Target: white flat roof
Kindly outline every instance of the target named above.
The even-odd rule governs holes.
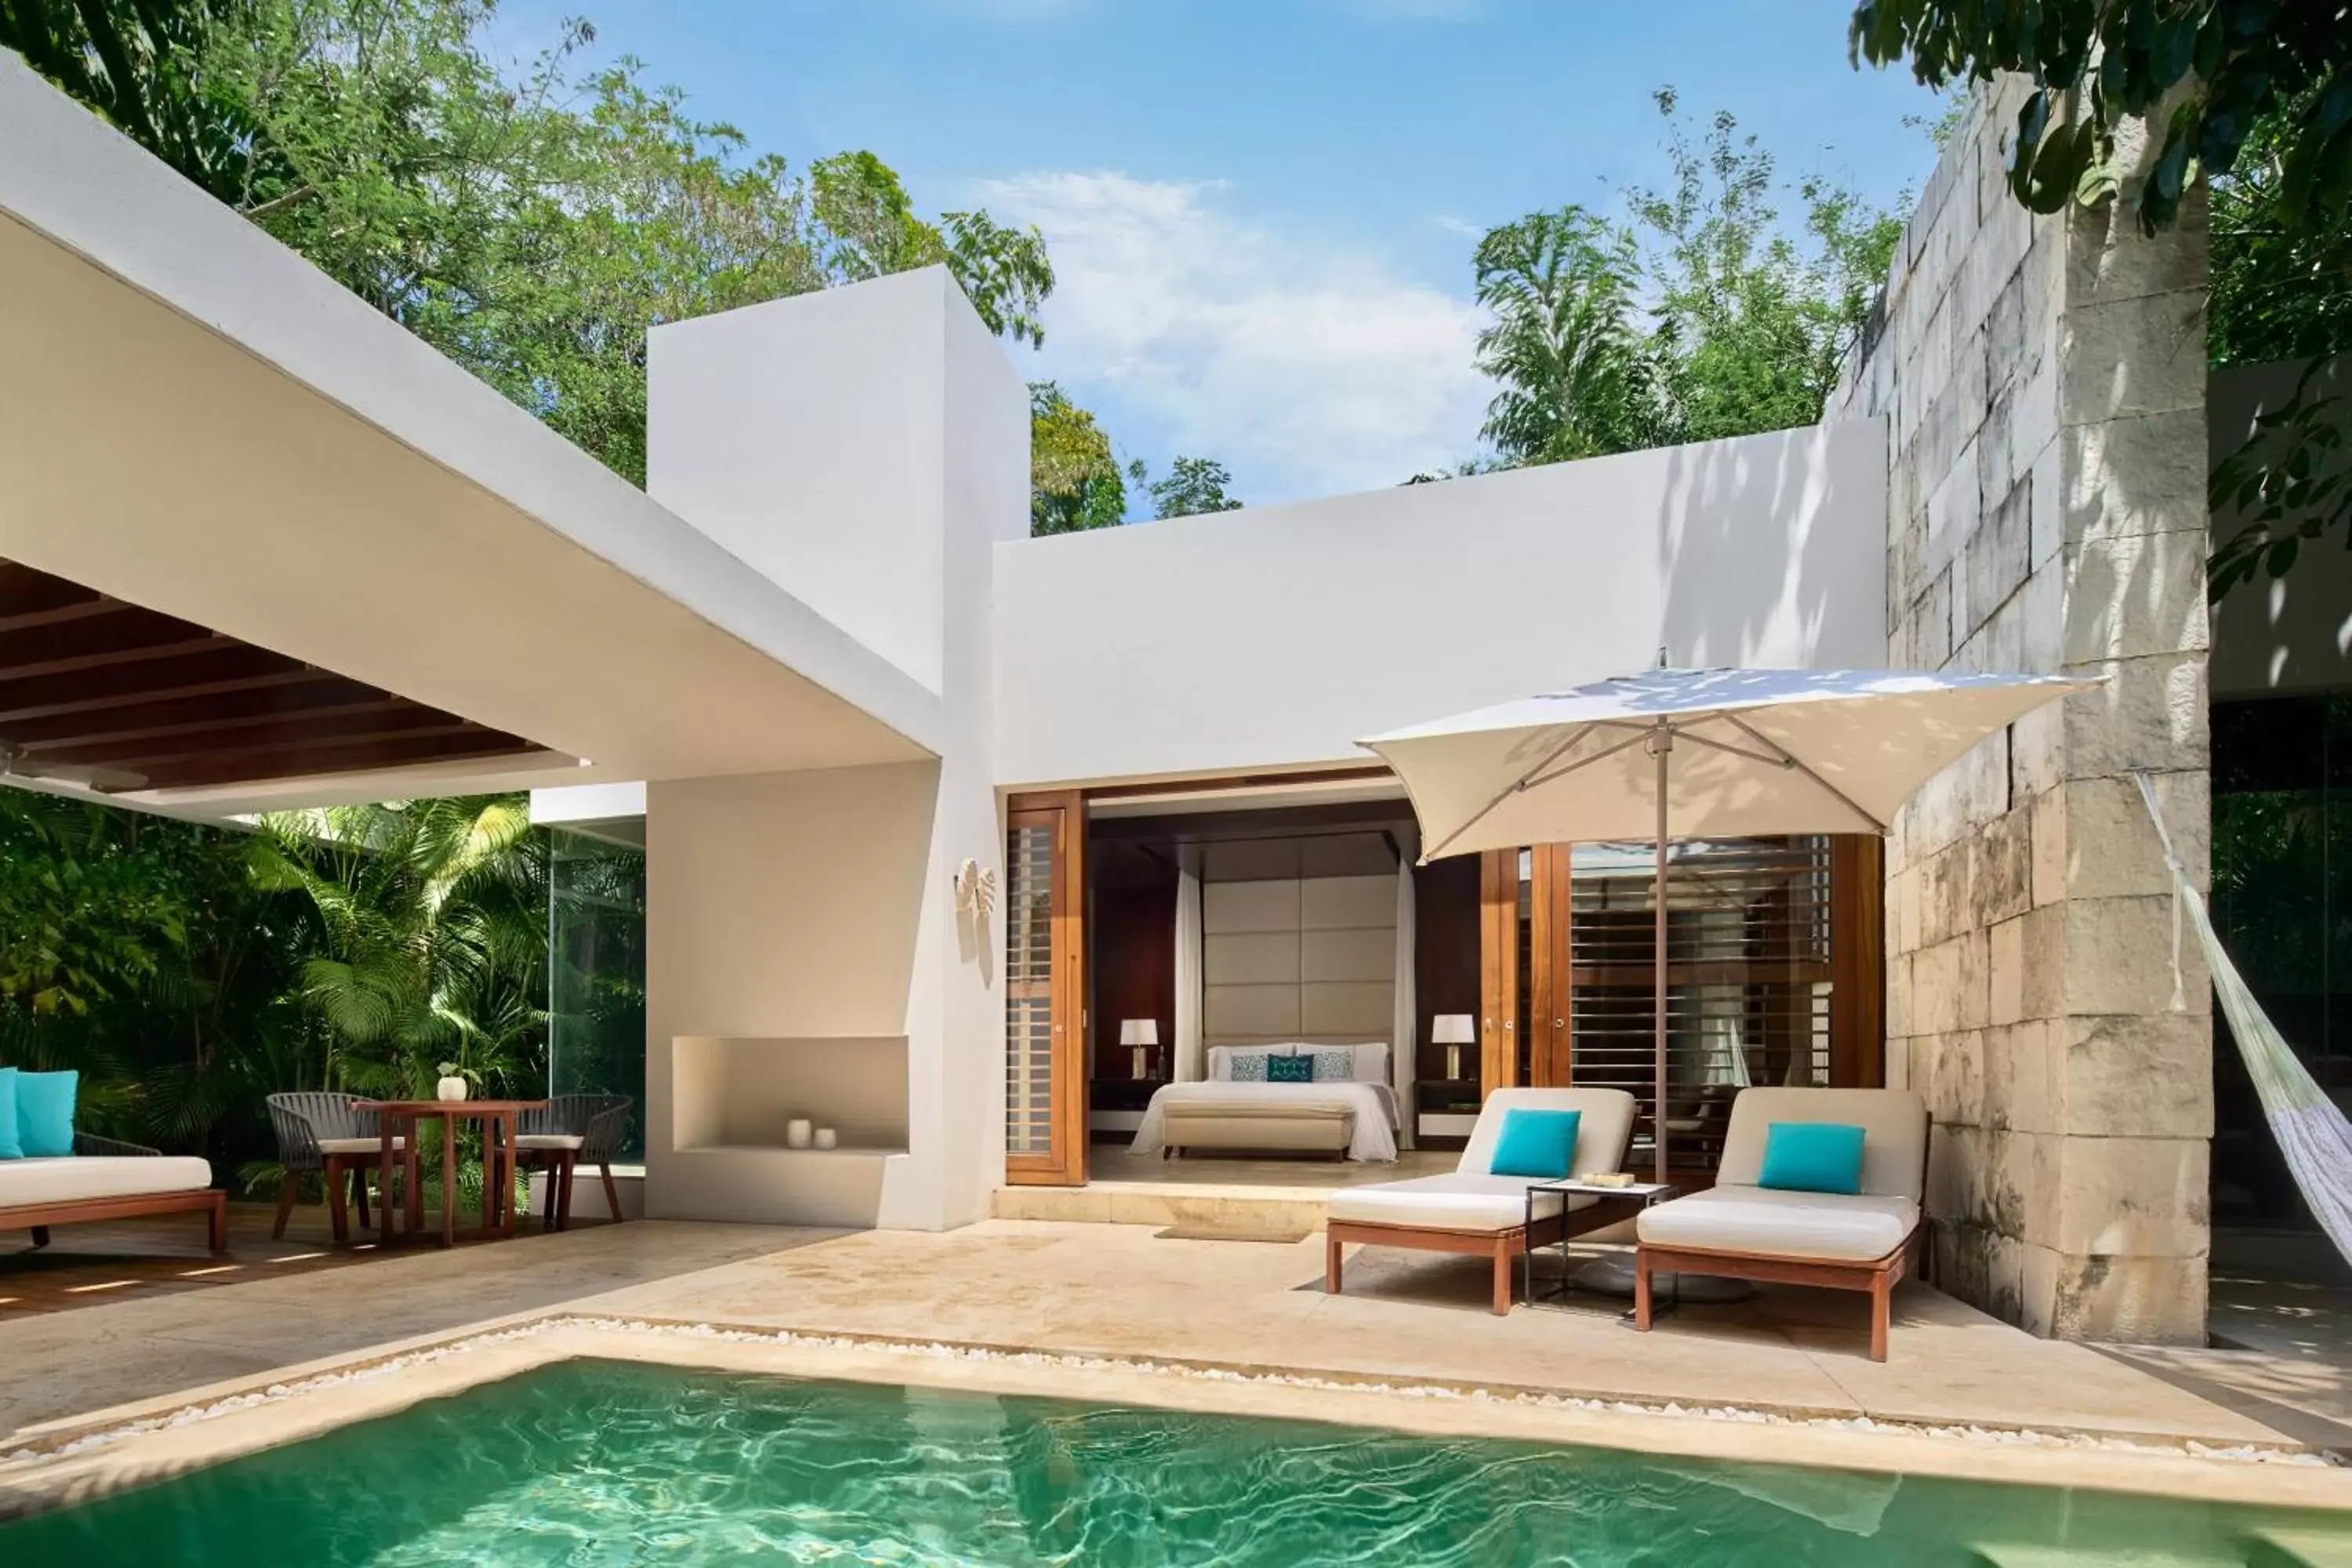
[[[39,79],[11,53],[0,51],[0,555],[529,739],[566,755],[158,795],[226,810],[259,804],[614,779],[672,778],[902,760],[939,751],[944,719],[937,696]]]

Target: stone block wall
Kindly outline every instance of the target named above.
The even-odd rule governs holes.
[[[1921,1090],[1934,1115],[1928,1202],[1944,1288],[2032,1331],[2070,1338],[2197,1342],[2205,1333],[2211,1095],[2210,991],[2192,943],[2180,951],[2182,1009],[2175,1010],[2173,917],[2162,858],[2130,774],[2149,770],[2183,858],[2203,886],[2209,833],[2205,596],[2205,232],[2200,201],[2172,232],[2148,239],[2111,208],[2034,216],[2011,198],[2003,179],[2021,88],[2012,79],[1985,89],[1927,185],[1905,237],[1872,334],[1850,361],[1828,416],[1881,413],[1889,418],[1888,662],[1897,668],[2090,673],[2105,684],[2031,715],[1944,771],[1898,816],[1887,849],[1887,1080]]]

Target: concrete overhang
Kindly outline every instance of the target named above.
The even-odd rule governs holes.
[[[114,798],[212,810],[618,779],[681,778],[907,760],[939,752],[944,722],[939,697],[47,85],[12,54],[0,50],[0,556],[539,744],[542,753]]]

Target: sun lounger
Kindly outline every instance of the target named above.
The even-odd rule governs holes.
[[[1326,1290],[1335,1294],[1341,1290],[1343,1246],[1348,1243],[1488,1256],[1493,1259],[1493,1311],[1507,1314],[1513,1301],[1513,1264],[1529,1247],[1559,1240],[1563,1224],[1571,1237],[1631,1216],[1633,1205],[1591,1196],[1539,1197],[1530,1237],[1526,1190],[1539,1178],[1493,1174],[1490,1168],[1507,1112],[1517,1108],[1580,1111],[1571,1173],[1579,1175],[1619,1170],[1630,1138],[1635,1106],[1632,1095],[1614,1089],[1503,1089],[1486,1098],[1455,1173],[1337,1190],[1328,1202]]]
[[[1911,1268],[1926,1228],[1921,1218],[1929,1121],[1921,1097],[1905,1090],[1754,1088],[1741,1091],[1733,1103],[1715,1186],[1644,1210],[1637,1223],[1636,1326],[1651,1327],[1651,1276],[1654,1271],[1726,1276],[1764,1282],[1801,1284],[1869,1292],[1872,1298],[1872,1359],[1886,1360],[1892,1289]],[[1860,1192],[1852,1194],[1784,1190],[1759,1186],[1769,1128],[1775,1122],[1841,1123],[1864,1129]]]

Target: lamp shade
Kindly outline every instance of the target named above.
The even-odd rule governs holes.
[[[1119,1043],[1123,1046],[1156,1046],[1159,1042],[1156,1019],[1124,1019],[1121,1024]]]
[[[1433,1019],[1433,1042],[1438,1044],[1468,1044],[1476,1042],[1476,1035],[1473,1015],[1435,1015]]]

